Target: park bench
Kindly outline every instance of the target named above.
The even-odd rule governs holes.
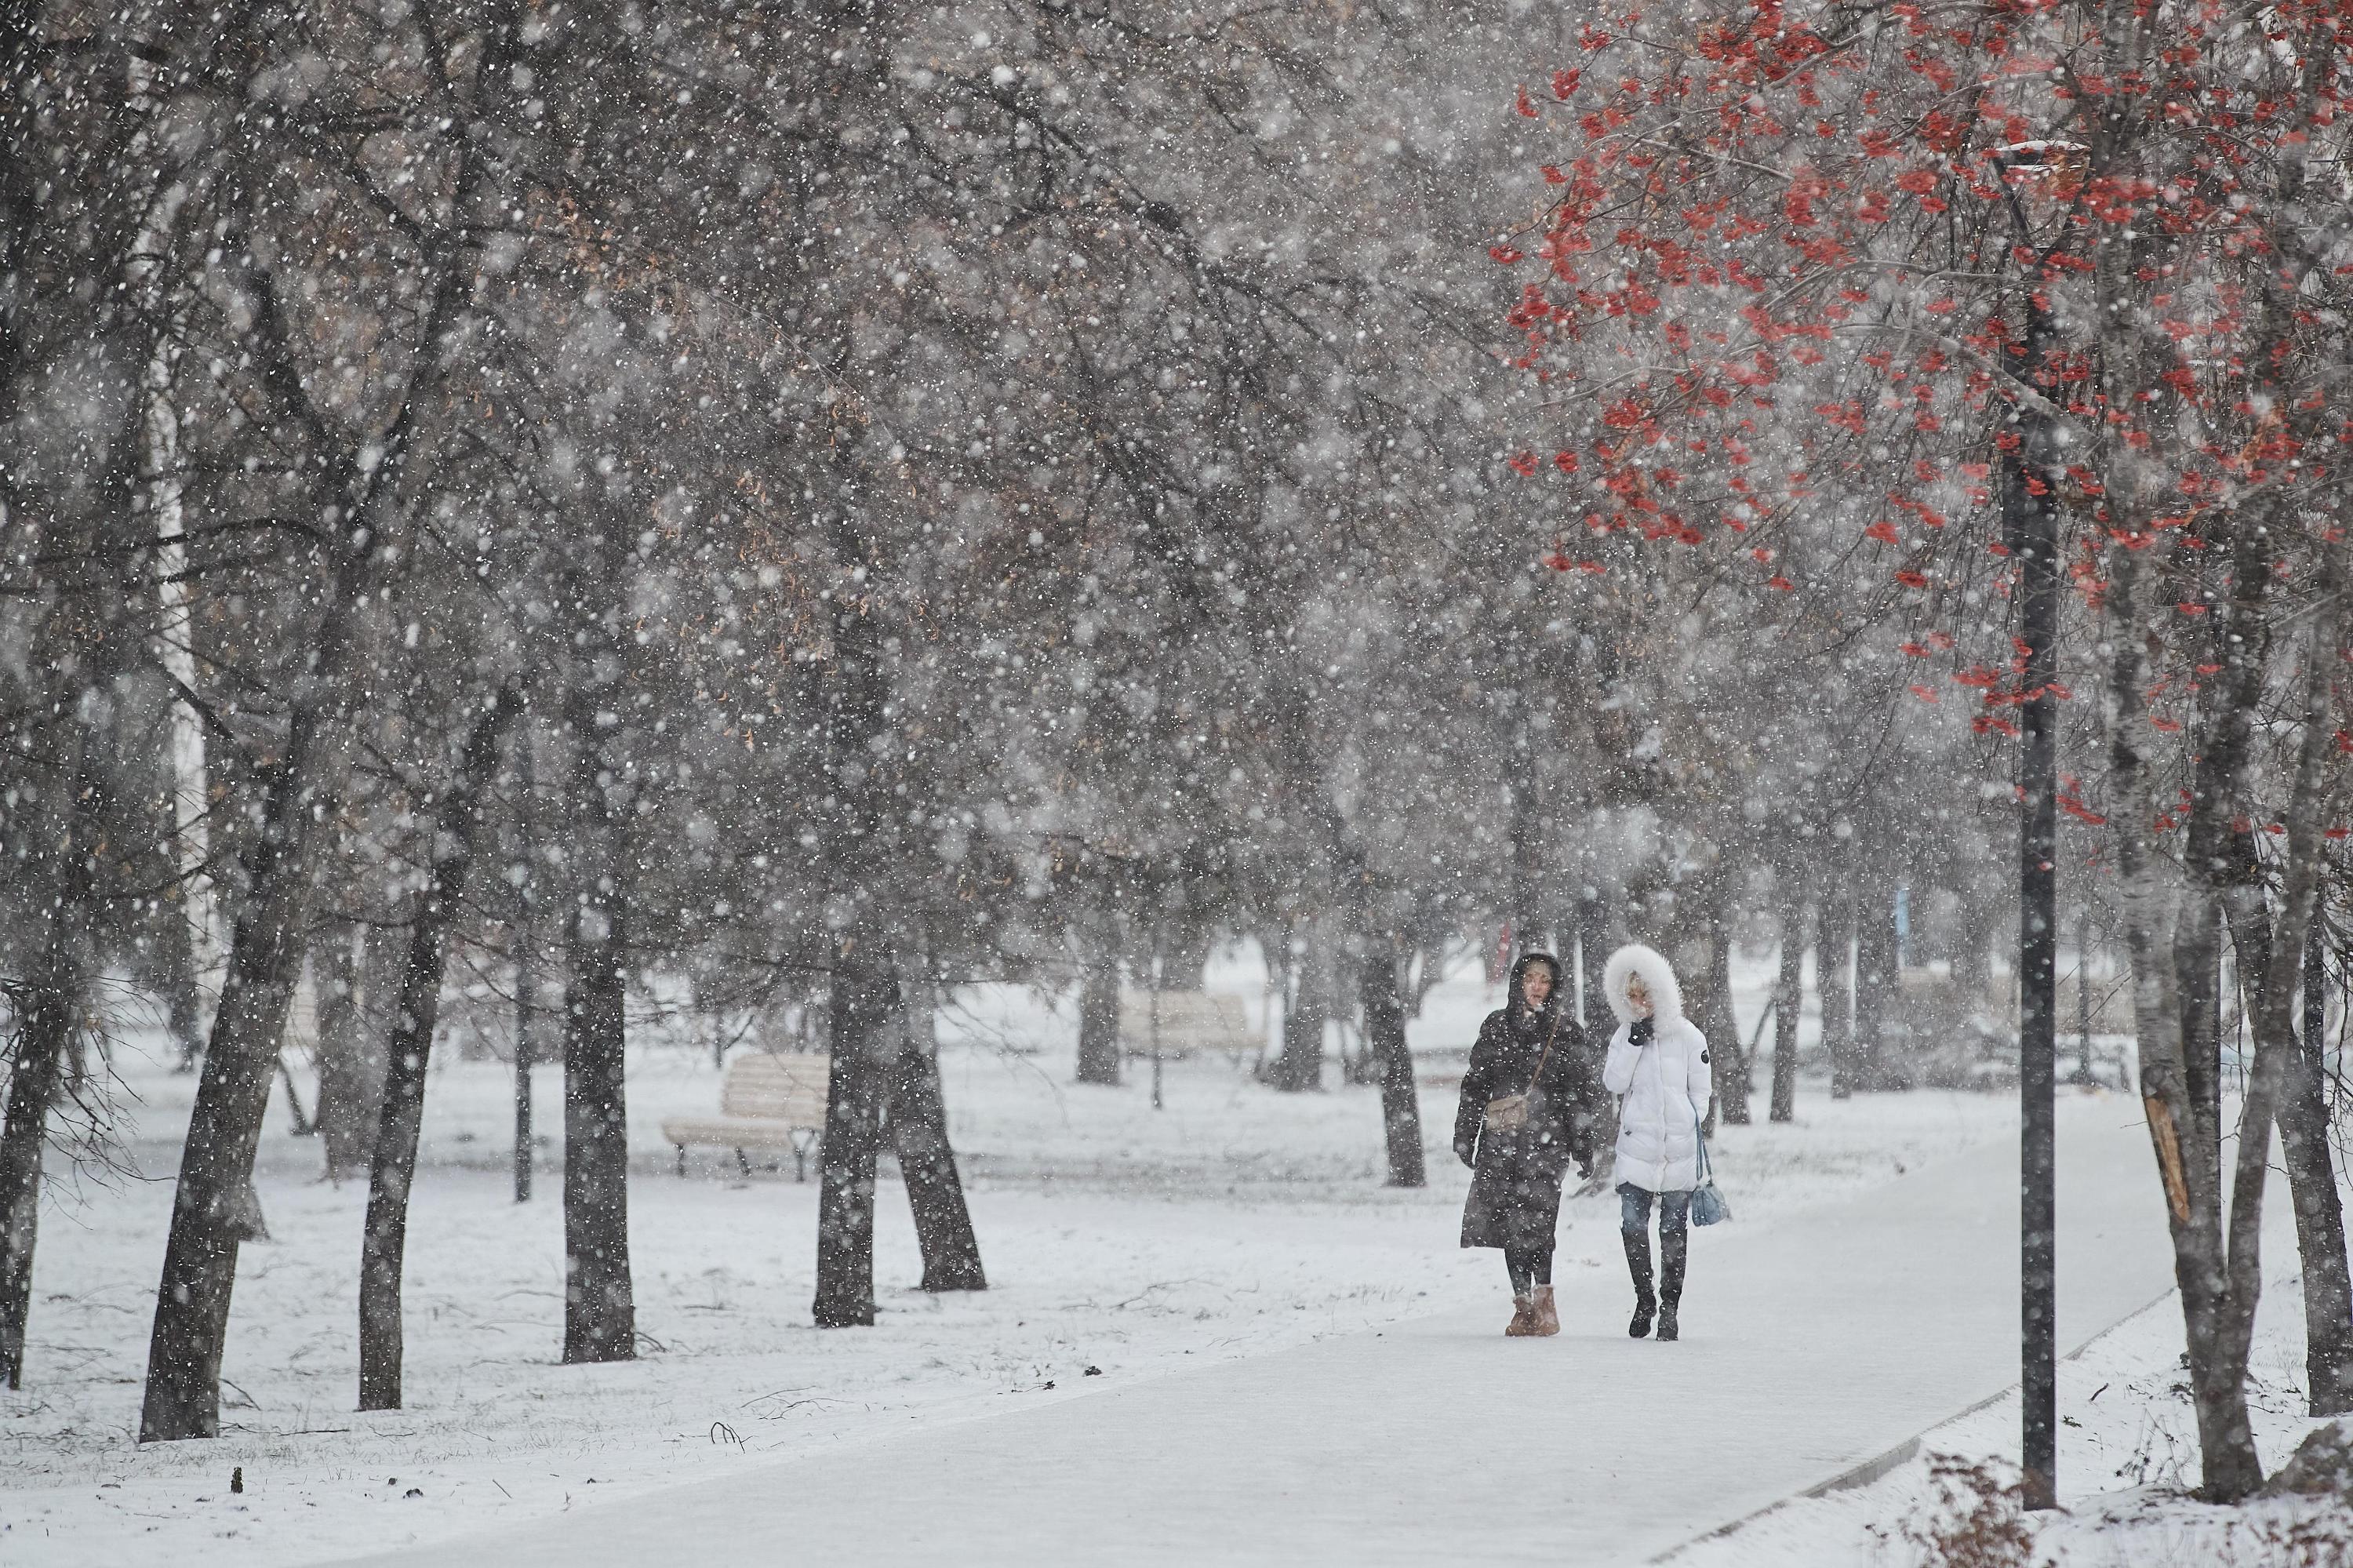
[[[1261,1032],[1251,1025],[1245,999],[1231,994],[1186,991],[1128,991],[1122,995],[1120,1037],[1124,1052],[1132,1056],[1179,1061],[1203,1051],[1221,1051],[1237,1059],[1258,1054],[1262,1044]]]
[[[723,1080],[719,1117],[670,1119],[662,1123],[663,1137],[676,1146],[679,1175],[684,1175],[687,1151],[691,1146],[733,1148],[743,1173],[751,1173],[747,1150],[790,1150],[796,1159],[797,1181],[806,1181],[807,1160],[823,1128],[828,1102],[829,1054],[778,1054],[750,1049],[737,1054],[727,1064]]]

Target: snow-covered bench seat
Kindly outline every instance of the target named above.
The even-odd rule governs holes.
[[[749,1175],[748,1149],[790,1150],[796,1157],[797,1180],[806,1181],[806,1162],[824,1124],[828,1106],[829,1054],[776,1054],[753,1049],[735,1055],[725,1067],[718,1118],[673,1118],[662,1122],[662,1136],[677,1148],[679,1174],[684,1175],[687,1150],[694,1145],[734,1149],[740,1168]]]
[[[1130,1056],[1184,1059],[1204,1051],[1221,1051],[1235,1056],[1255,1056],[1263,1044],[1259,1032],[1251,1026],[1245,1000],[1239,995],[1201,991],[1127,990],[1123,993],[1119,1033],[1123,1051]]]

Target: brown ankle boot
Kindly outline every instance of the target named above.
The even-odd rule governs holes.
[[[1546,1337],[1556,1335],[1560,1330],[1554,1289],[1549,1284],[1536,1287],[1534,1303],[1535,1334]]]
[[[1506,1337],[1531,1337],[1540,1333],[1532,1301],[1529,1298],[1514,1296],[1514,1315],[1504,1331]]]

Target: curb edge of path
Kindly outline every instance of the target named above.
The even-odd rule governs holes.
[[[1649,1564],[1665,1564],[1696,1545],[1730,1535],[1796,1501],[1813,1499],[1874,1483],[1919,1455],[1926,1439],[1941,1428],[1976,1414],[2016,1393],[2021,1384],[2015,1381],[1915,1434],[1821,1480],[1733,1520],[1695,1535],[1646,1560]],[[2178,1287],[2170,1287],[2084,1340],[2060,1359],[2063,1362],[2075,1360],[2105,1336],[2178,1294]]]

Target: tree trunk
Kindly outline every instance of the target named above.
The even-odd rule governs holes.
[[[1872,873],[1861,878],[1855,897],[1854,1036],[1852,1051],[1858,1086],[1877,1090],[1910,1087],[1911,1071],[1907,1056],[1897,969],[1898,953],[1894,920],[1893,882],[1883,874]]]
[[[2110,674],[2104,706],[2112,797],[2116,802],[2118,871],[2124,892],[2125,934],[2132,965],[2132,999],[2140,1083],[2159,1181],[2166,1201],[2187,1339],[2193,1364],[2211,1360],[2219,1299],[2219,1177],[2211,1161],[2199,1160],[2200,1132],[2185,1056],[2196,1034],[2187,1013],[2194,1006],[2207,1017],[2203,1032],[2213,1033],[2211,980],[2203,991],[2189,984],[2192,968],[2181,962],[2180,914],[2158,894],[2155,847],[2147,835],[2156,815],[2150,772],[2140,752],[2142,662],[2136,593],[2140,564],[2133,552],[2109,552]],[[2211,1384],[2194,1390],[2203,1438]],[[2211,974],[2213,956],[2210,949],[2200,967]],[[2213,1425],[2227,1431],[2227,1414]]]
[[[2261,1001],[2268,991],[2274,938],[2263,877],[2251,834],[2237,834],[2233,844],[2236,879],[2226,904],[2232,943],[2258,1052],[2280,1052],[2279,1094],[2275,1114],[2297,1226],[2305,1294],[2307,1380],[2312,1415],[2342,1414],[2353,1370],[2353,1284],[2348,1284],[2342,1213],[2327,1142],[2328,1119],[2318,1077],[2303,1045],[2291,1035],[2283,1040],[2270,1033],[2280,1021],[2268,1018]],[[2306,941],[2305,962],[2314,963],[2314,944]],[[2310,1032],[2313,1013],[2306,1008],[2306,1032]]]
[[[379,561],[394,559],[376,535],[378,506],[399,493],[443,337],[472,293],[474,233],[451,225],[434,239],[419,270],[424,302],[403,397],[374,440],[333,442],[333,415],[322,418],[272,277],[252,291],[253,319],[245,340],[259,378],[322,439],[316,493],[333,565],[309,641],[307,671],[292,688],[278,758],[256,769],[253,835],[240,867],[239,908],[181,1164],[154,1319],[141,1426],[142,1441],[217,1436],[219,1368],[239,1245],[252,1219],[251,1171],[291,998],[306,954],[314,842],[341,810],[333,744],[353,701],[366,607],[376,589]],[[480,77],[495,81],[511,55],[519,7],[509,6],[485,26]],[[461,140],[451,186],[468,212],[480,191],[483,142]],[[229,224],[216,241],[235,250],[253,249],[241,222]]]
[[[2178,921],[2171,953],[2181,1014],[2182,1053],[2178,1075],[2170,1083],[2144,1072],[2145,1097],[2153,1086],[2152,1123],[2179,1150],[2173,1157],[2187,1195],[2187,1221],[2176,1228],[2176,1265],[2185,1319],[2192,1393],[2200,1432],[2205,1489],[2212,1500],[2234,1500],[2259,1487],[2262,1478],[2248,1417],[2242,1379],[2229,1365],[2230,1263],[2223,1224],[2220,1129],[2220,934],[2211,899],[2200,887],[2192,891]]]
[[[305,1113],[292,1074],[285,1068],[281,1055],[279,1079],[284,1084],[290,1117],[290,1129],[292,1136],[301,1138],[316,1136],[318,1130],[314,1120]]]
[[[386,1061],[373,1032],[364,1025],[366,928],[354,920],[338,919],[328,923],[314,950],[311,968],[315,999],[316,1035],[315,1050],[319,1084],[316,1115],[328,1178],[338,1181],[366,1171],[376,1128]]]
[[[2285,813],[2281,920],[2265,937],[2255,971],[2242,955],[2240,969],[2248,976],[2249,1023],[2256,1052],[2244,1095],[2228,1216],[2229,1312],[2220,1357],[2242,1388],[2262,1286],[2261,1232],[2272,1126],[2284,1106],[2283,1085],[2305,1060],[2294,1026],[2299,991],[2297,966],[2319,904],[2326,760],[2333,744],[2333,671],[2340,663],[2341,581],[2336,549],[2325,547],[2315,610],[2305,647],[2302,726],[2295,784]],[[2326,1314],[2324,1354],[2341,1358],[2347,1322],[2340,1231],[2336,1278],[2317,1278],[2306,1258],[2307,1314],[2316,1295]],[[2233,556],[2239,571],[2269,574],[2268,554],[2242,539]],[[2233,829],[2247,863],[2254,859],[2252,832]],[[2244,877],[2228,895],[2242,908],[2249,901]],[[2252,1466],[2230,1479],[2260,1485],[2260,1469]],[[2324,1134],[2320,1155],[2324,1172],[2327,1158]],[[2247,596],[2261,605],[2261,588]]]
[[[517,1203],[531,1201],[535,1160],[532,1070],[537,1058],[537,1038],[542,1008],[538,984],[540,969],[539,902],[533,804],[536,787],[534,737],[527,719],[517,726],[515,743],[515,825],[516,862],[522,873],[513,886],[512,952],[514,969],[513,1191]]]
[[[2200,737],[2185,855],[2193,888],[2176,933],[2174,955],[2182,1013],[2181,1077],[2189,1135],[2180,1151],[2192,1215],[2177,1256],[2188,1327],[2190,1380],[2200,1428],[2204,1491],[2211,1501],[2234,1501],[2259,1488],[2263,1478],[2245,1403],[2245,1340],[2260,1285],[2255,1258],[2263,1177],[2278,1073],[2277,1053],[2259,1052],[2242,1111],[2253,1136],[2243,1138],[2226,1221],[2222,1188],[2220,1034],[2221,902],[2230,892],[2232,826],[2252,753],[2252,719],[2263,687],[2270,555],[2256,517],[2242,514],[2233,518],[2231,590],[2211,633],[2211,656],[2224,668]],[[2291,914],[2299,942],[2309,900]]]
[[[1161,959],[1156,983],[1162,991],[1198,992],[1205,988],[1207,964],[1215,943],[1216,931],[1197,906],[1183,897],[1180,885],[1178,894],[1161,913]]]
[[[2277,1117],[2296,1222],[2305,1289],[2308,1414],[2317,1418],[2353,1412],[2353,1270],[2349,1270],[2342,1207],[2329,1142],[2330,1119],[2325,1095],[2322,1035],[2325,1029],[2324,900],[2316,897],[2306,948],[2303,1048],[2285,1063]]]
[[[322,821],[333,819],[338,804],[326,786],[332,739],[349,703],[375,547],[364,537],[342,553],[322,617],[312,634],[311,676],[298,686],[280,758],[258,777],[258,827],[240,866],[244,892],[183,1153],[153,1330],[141,1430],[142,1442],[217,1436],[219,1369],[239,1245],[249,1235],[251,1172],[295,984],[302,965],[309,917],[311,854]]]
[[[822,1143],[816,1290],[811,1310],[819,1328],[871,1326],[874,1321],[873,1245],[876,1166],[886,1064],[894,1053],[889,1036],[898,988],[887,951],[869,951],[855,936],[845,942],[836,959],[831,995],[831,1052],[827,1117]]]
[[[93,747],[85,719],[68,720],[77,763],[56,786],[56,794],[66,797],[66,842],[58,845],[55,832],[42,835],[54,848],[43,858],[53,892],[47,904],[47,931],[26,994],[18,999],[20,1016],[4,1127],[0,1128],[0,1367],[11,1390],[21,1388],[48,1117],[77,1019],[85,1003],[84,926],[89,912],[86,861],[96,840],[90,761]]]
[[[501,731],[521,705],[513,690],[503,689],[473,726],[435,827],[433,884],[411,927],[371,1165],[359,1287],[359,1408],[364,1411],[402,1407],[402,1284],[408,1199],[416,1167],[427,1071],[438,1014],[448,923],[463,896],[473,856],[480,800],[498,766]]]
[[[1512,958],[1543,949],[1546,934],[1541,891],[1547,869],[1546,824],[1541,814],[1535,753],[1528,722],[1524,711],[1517,715],[1513,733],[1509,801],[1510,867],[1509,883]]]
[[[1997,922],[1996,902],[1979,885],[1983,878],[1964,876],[1957,891],[1959,902],[1951,971],[1965,1009],[1972,1013],[1993,1006],[1993,974],[1990,963],[1989,930]],[[2007,1012],[2006,1004],[1996,1011]]]
[[[1588,885],[1579,888],[1577,902],[1577,938],[1584,975],[1582,993],[1578,1000],[1580,1022],[1590,1027],[1598,1027],[1612,1016],[1600,981],[1609,949],[1609,936],[1606,912],[1597,888]]]
[[[934,1037],[928,1008],[912,1007],[904,1011],[903,1047],[889,1075],[885,1124],[905,1182],[923,1263],[921,1288],[932,1292],[987,1289],[986,1277],[946,1124]]]
[[[520,1204],[532,1201],[535,1161],[533,1119],[533,1047],[530,1031],[518,1022],[514,1048],[512,1099],[513,1147],[512,1161],[513,1201]],[[518,1014],[525,1012],[522,998],[518,997]]]
[[[1794,874],[1785,872],[1779,899],[1779,951],[1774,1002],[1775,1030],[1769,1121],[1793,1121],[1798,1069],[1798,1039],[1802,1012],[1802,977],[1806,919],[1805,888]]]
[[[1730,964],[1733,938],[1729,910],[1733,882],[1732,866],[1720,861],[1709,875],[1704,933],[1708,955],[1705,988],[1699,1008],[1701,1027],[1713,1044],[1712,1086],[1715,1110],[1726,1125],[1750,1125],[1752,1073],[1732,1002]]]
[[[1360,942],[1354,948],[1345,948],[1335,954],[1335,972],[1331,983],[1334,1010],[1345,1024],[1351,1010],[1350,997],[1356,1015],[1357,1049],[1351,1054],[1344,1042],[1340,1063],[1342,1084],[1354,1087],[1377,1086],[1382,1083],[1386,1064],[1369,1036],[1369,1021],[1362,1016],[1364,978],[1359,971],[1362,962]]]
[[[1320,1088],[1330,1004],[1328,956],[1312,922],[1307,927],[1304,950],[1297,960],[1293,995],[1283,1019],[1282,1049],[1273,1065],[1271,1080],[1278,1090],[1297,1092]]]
[[[149,636],[153,660],[178,691],[164,713],[167,738],[164,751],[172,784],[165,809],[173,822],[169,854],[176,875],[171,899],[175,907],[170,1026],[190,1068],[203,1049],[201,999],[204,983],[217,971],[221,956],[211,850],[209,768],[205,729],[194,706],[199,677],[195,652],[194,582],[188,569],[185,502],[177,373],[188,337],[185,322],[194,287],[168,263],[179,216],[209,178],[174,179],[162,174],[172,163],[161,156],[152,120],[133,139],[146,147],[156,187],[121,274],[126,291],[155,332],[142,375],[140,487],[154,541],[155,618]],[[159,102],[162,71],[157,62],[133,55],[125,61],[134,111],[152,118]]]
[[[23,1005],[16,1054],[10,1076],[5,1130],[0,1130],[0,1367],[11,1390],[21,1389],[47,1117],[58,1088],[60,1067],[81,998],[69,957],[60,965],[55,938],[41,960],[40,976]]]
[[[1820,922],[1820,937],[1818,951],[1818,977],[1823,1039],[1831,1065],[1833,1099],[1848,1098],[1857,1086],[1852,1005],[1853,995],[1855,903],[1851,878],[1834,874],[1825,888]]]
[[[573,747],[565,817],[572,832],[575,908],[567,931],[565,1053],[565,1156],[563,1183],[567,1283],[562,1360],[566,1365],[634,1359],[636,1336],[628,1221],[628,1138],[625,1078],[625,934],[628,815],[623,765],[607,752],[598,721],[620,666],[607,658],[584,677],[597,686],[576,684],[565,700]]]
[[[46,915],[25,991],[16,1000],[19,1017],[5,1120],[0,1127],[0,1370],[11,1390],[21,1388],[48,1117],[81,1012],[87,1004],[92,961],[89,929],[98,894],[96,856],[103,838],[97,764],[111,720],[111,655],[105,628],[88,622],[71,606],[53,609],[47,632],[62,632],[62,648],[45,636],[34,650],[54,666],[62,692],[47,726],[56,754],[68,760],[38,807],[36,846],[26,869],[49,895],[38,901]]]
[[[1378,1066],[1389,1186],[1417,1189],[1426,1185],[1424,1150],[1414,1068],[1406,1036],[1405,1022],[1397,983],[1398,952],[1394,938],[1385,934],[1367,940],[1359,966],[1358,982],[1367,1052]]]
[[[166,915],[157,933],[157,977],[165,1000],[167,1030],[177,1047],[180,1067],[190,1070],[201,1054],[203,1040],[202,976],[195,956],[195,935],[192,919],[184,909]]]
[[[1082,975],[1076,1079],[1082,1083],[1115,1086],[1121,1082],[1121,1054],[1119,1029],[1121,975],[1116,955],[1107,941],[1089,954]]]
[[[2156,815],[2149,771],[2140,753],[2142,655],[2137,598],[2140,564],[2134,551],[2109,552],[2110,675],[2105,706],[2112,797],[2117,803],[2119,874],[2126,888],[2126,943],[2134,962],[2134,1012],[2143,1097],[2159,1180],[2166,1197],[2206,1483],[2220,1497],[2244,1496],[2262,1478],[2248,1423],[2242,1385],[2219,1356],[2228,1301],[2227,1259],[2223,1249],[2218,1120],[2214,1107],[2219,1077],[2218,943],[2205,867],[2214,860],[2237,779],[2214,748],[2228,736],[2201,737],[2198,802],[2192,806],[2189,892],[2174,909],[2163,906],[2156,885],[2158,857],[2147,835]]]
[[[307,833],[280,814],[275,836],[266,830],[248,863],[248,882],[257,889],[241,916],[183,1155],[153,1331],[141,1441],[174,1440],[217,1436],[219,1365],[239,1245],[251,1235],[250,1173],[277,1066],[277,1051],[299,961],[301,893],[286,848],[307,842]],[[292,793],[281,784],[267,792],[281,800]]]
[[[2202,1117],[2189,1189],[2197,1226],[2197,1289],[2209,1304],[2205,1335],[2193,1320],[2188,1349],[2200,1425],[2205,1496],[2211,1501],[2236,1502],[2259,1488],[2263,1477],[2247,1415],[2244,1381],[2261,1284],[2261,1228],[2271,1133],[2284,1080],[2300,1053],[2293,1035],[2297,960],[2316,906],[2324,848],[2325,765],[2333,740],[2334,673],[2343,666],[2343,546],[2338,530],[2322,531],[2301,671],[2301,737],[2285,827],[2281,919],[2273,934],[2253,1029],[2257,1051],[2246,1082],[2227,1220],[2221,1196],[2219,1029],[2197,988],[2210,984],[2219,949],[2213,905],[2230,893],[2230,839],[2238,835],[2270,652],[2280,627],[2271,599],[2277,543],[2302,526],[2299,498],[2281,488],[2258,487],[2232,509],[2208,517],[2204,530],[2228,530],[2229,592],[2208,618],[2208,661],[2221,671],[2193,745],[2192,800],[2184,857],[2197,891],[2176,948],[2183,980],[2183,1067],[2192,1114]],[[2270,404],[2275,439],[2296,444],[2315,439],[2328,404],[2323,366],[2331,363],[2301,339],[2303,283],[2323,260],[2306,241],[2297,215],[2273,227],[2274,257],[2253,271],[2261,308],[2253,313],[2249,355],[2256,407]],[[2299,92],[2288,113],[2299,124],[2313,117],[2339,57],[2326,41],[2303,52]],[[2280,214],[2298,215],[2309,171],[2301,158],[2283,160],[2274,194]],[[2211,1165],[2213,1192],[2200,1190]]]

